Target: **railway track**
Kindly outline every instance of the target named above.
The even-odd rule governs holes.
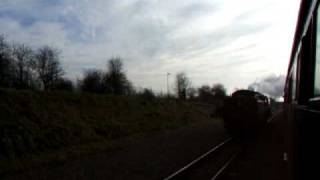
[[[241,148],[232,138],[228,138],[208,151],[197,158],[191,162],[170,175],[163,179],[166,180],[181,180],[179,179],[187,180],[191,179],[200,180],[217,180],[224,173],[227,168],[235,159],[240,152]]]

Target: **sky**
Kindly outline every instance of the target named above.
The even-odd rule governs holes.
[[[231,93],[234,89],[246,88],[251,84],[270,76],[278,76],[286,74],[298,14],[299,0],[179,0],[18,0],[0,0],[0,34],[4,34],[9,41],[27,44],[34,48],[38,48],[44,45],[49,45],[61,50],[61,61],[68,78],[75,80],[82,77],[84,71],[91,68],[106,69],[107,60],[113,57],[122,57],[126,73],[135,86],[150,88],[158,92],[167,92],[167,73],[169,73],[169,89],[173,92],[175,74],[179,72],[185,72],[195,87],[205,84],[211,85],[217,83],[222,83]]]

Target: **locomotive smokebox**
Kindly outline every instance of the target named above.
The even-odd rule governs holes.
[[[270,114],[270,107],[269,103],[268,98],[260,93],[254,91],[244,90],[240,90],[233,93],[231,97],[226,98],[224,102],[223,116],[224,120],[224,126],[228,133],[235,137],[248,137],[256,135],[264,125],[265,125]]]

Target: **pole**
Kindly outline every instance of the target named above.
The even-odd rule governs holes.
[[[169,85],[168,81],[170,73],[167,73],[167,94],[169,97]]]

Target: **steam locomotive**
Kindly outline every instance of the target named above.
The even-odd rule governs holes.
[[[235,92],[229,97],[225,99],[224,104],[223,116],[225,129],[232,135],[238,137],[243,137],[255,134],[261,129],[266,122],[271,113],[270,103],[269,102],[269,98],[258,92],[247,90],[240,90]]]

